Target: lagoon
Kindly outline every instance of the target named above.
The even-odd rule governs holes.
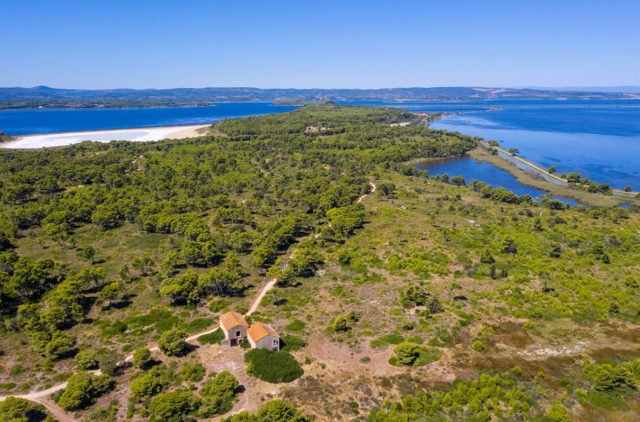
[[[419,164],[415,166],[419,170],[427,170],[430,175],[439,175],[446,174],[450,177],[455,176],[463,176],[468,184],[473,180],[481,181],[495,188],[502,187],[518,195],[529,195],[533,197],[538,197],[544,195],[545,191],[528,186],[521,183],[511,174],[507,171],[499,168],[487,163],[477,161],[469,157],[459,159],[445,160]]]
[[[0,130],[12,136],[20,135],[120,129],[208,124],[224,119],[286,112],[294,110],[297,106],[281,106],[268,103],[253,103],[218,103],[211,106],[201,107],[126,108],[110,109],[103,108],[83,109],[46,109],[8,110],[0,111]]]
[[[500,142],[503,148],[518,148],[519,155],[544,167],[554,166],[559,174],[576,172],[599,183],[607,183],[620,190],[629,185],[635,190],[640,190],[640,101],[614,101],[531,102],[494,102],[500,109],[484,112],[471,112],[444,116],[441,120],[433,123],[431,128],[449,130]]]

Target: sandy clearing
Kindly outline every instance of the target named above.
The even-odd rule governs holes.
[[[135,142],[148,142],[157,141],[163,139],[182,139],[191,137],[202,136],[201,131],[210,125],[191,125],[189,126],[173,126],[141,128],[132,128],[112,130],[85,131],[77,132],[55,133],[31,135],[26,135],[0,145],[0,148],[15,149],[32,149],[65,146],[87,141],[104,142],[109,142],[115,140],[123,140]]]

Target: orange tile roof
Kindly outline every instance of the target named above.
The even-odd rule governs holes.
[[[237,326],[243,326],[247,327],[249,326],[243,316],[236,312],[228,312],[220,316],[220,321],[222,325],[226,330],[230,330]]]
[[[278,335],[273,328],[269,325],[259,322],[254,323],[247,331],[247,335],[255,342],[259,341],[261,339],[267,336],[274,336],[278,337]]]

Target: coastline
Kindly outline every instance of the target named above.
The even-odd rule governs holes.
[[[640,201],[636,198],[622,198],[617,196],[594,193],[573,189],[570,187],[553,183],[543,179],[537,178],[517,166],[513,163],[497,155],[492,155],[483,147],[479,144],[477,148],[467,153],[474,160],[490,164],[509,172],[512,175],[521,183],[525,185],[546,191],[552,195],[564,197],[575,200],[583,204],[596,207],[615,207],[627,203],[640,205]]]
[[[489,164],[508,172],[524,185],[546,191],[550,194],[575,200],[586,205],[598,207],[611,207],[629,204],[640,206],[640,192],[627,192],[620,189],[611,188],[611,196],[600,193],[593,193],[572,188],[567,180],[549,172],[536,163],[528,160],[517,155],[513,155],[500,146],[490,146],[485,139],[475,137],[478,146],[473,150],[465,154],[477,161]],[[466,114],[466,111],[453,111],[443,113],[430,120],[425,120],[425,124],[432,130],[444,130],[442,129],[431,129],[430,124],[446,115]],[[499,107],[484,111],[484,113],[496,111]],[[490,149],[495,149],[499,154],[492,155]]]
[[[164,139],[181,139],[202,136],[210,124],[198,125],[164,126],[156,127],[130,128],[72,132],[63,132],[40,134],[23,135],[14,137],[10,140],[4,143],[0,144],[0,148],[5,149],[34,149],[66,146],[86,141],[103,142],[110,142],[114,140],[122,140],[134,142],[152,142]]]

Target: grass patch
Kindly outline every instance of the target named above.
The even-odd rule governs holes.
[[[220,344],[221,342],[224,338],[224,334],[222,330],[217,328],[214,332],[207,334],[201,336],[197,338],[197,341],[201,344]]]
[[[156,324],[160,321],[168,319],[172,317],[172,313],[166,310],[162,309],[153,309],[146,314],[135,316],[125,318],[124,322],[133,328],[137,328],[144,327]]]
[[[404,337],[402,335],[395,333],[391,333],[378,338],[371,341],[370,345],[374,348],[381,348],[391,344],[396,345],[401,343],[404,341]]]
[[[211,326],[214,322],[214,320],[210,318],[200,318],[191,321],[188,323],[184,324],[184,329],[189,333],[194,333],[202,331]]]
[[[275,352],[264,349],[253,349],[245,354],[245,360],[247,364],[247,373],[264,381],[272,383],[284,383],[293,381],[303,375],[304,371],[292,355],[288,352],[284,350]]]
[[[296,351],[306,346],[306,342],[301,338],[296,336],[290,335],[285,335],[281,337],[281,349],[289,351]]]
[[[228,304],[227,300],[222,299],[218,299],[220,300],[215,300],[210,303],[208,307],[211,312],[215,313],[220,312],[226,308],[227,308]]]
[[[621,411],[628,410],[628,407],[625,401],[625,397],[621,394],[615,392],[595,391],[589,391],[579,395],[581,405],[591,405],[597,407],[603,408],[610,411]]]
[[[18,364],[16,365],[14,365],[10,370],[9,374],[12,376],[16,376],[21,374],[25,372],[28,368],[22,365]]]
[[[128,330],[128,326],[125,322],[121,321],[114,321],[112,324],[107,321],[100,321],[100,332],[101,336],[107,338],[122,334]]]
[[[297,319],[285,326],[286,331],[287,330],[292,331],[302,331],[306,326],[306,324],[302,321]]]

